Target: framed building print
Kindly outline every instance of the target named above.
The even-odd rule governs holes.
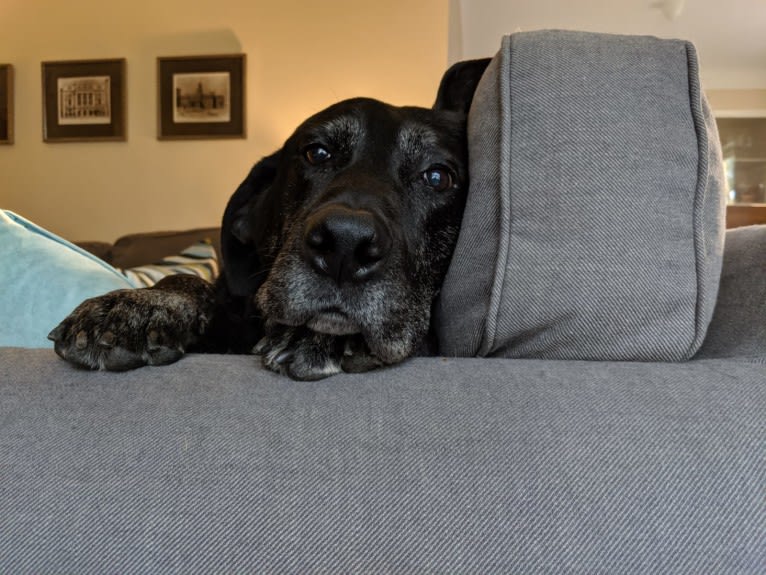
[[[125,140],[126,113],[125,108],[125,60],[121,59],[99,60],[45,62],[42,65],[43,107],[43,139],[47,142],[103,141]]]
[[[158,57],[158,139],[175,139],[245,138],[245,54],[183,57]]]
[[[9,64],[0,64],[0,144],[12,144],[14,133],[14,117],[13,100],[14,96],[13,75],[13,66]]]

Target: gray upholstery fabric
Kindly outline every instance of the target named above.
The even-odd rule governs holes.
[[[472,181],[461,233],[437,310],[439,347],[446,355],[665,361],[688,359],[699,349],[712,314],[719,280],[723,245],[723,173],[716,127],[698,83],[696,53],[690,43],[653,38],[559,31],[518,33],[508,37],[481,82],[469,115],[469,148]]]
[[[395,368],[360,376],[339,376],[317,383],[297,383],[263,371],[248,356],[189,356],[173,366],[113,374],[78,371],[44,350],[3,349],[0,356],[0,573],[301,573],[318,572],[427,573],[762,573],[766,562],[766,389],[763,363],[710,359],[682,364],[600,363],[494,359],[415,359]]]
[[[766,225],[733,229],[727,232],[720,289],[714,315],[704,344],[697,357],[704,358],[722,357],[759,358],[766,363]]]

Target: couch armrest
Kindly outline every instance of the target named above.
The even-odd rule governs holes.
[[[766,225],[737,228],[727,232],[721,281],[715,311],[704,343],[696,358],[719,358],[732,357],[766,359]]]
[[[82,242],[73,242],[79,247],[83,249],[110,264],[112,260],[112,244],[107,242],[95,241],[86,241]]]
[[[129,234],[117,239],[111,249],[111,264],[122,269],[155,263],[170,255],[175,255],[196,242],[201,241],[210,241],[215,248],[219,261],[221,260],[220,247],[220,228],[215,227],[176,231],[165,231]]]

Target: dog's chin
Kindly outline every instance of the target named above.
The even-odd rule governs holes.
[[[306,326],[315,332],[338,336],[350,335],[360,333],[361,329],[360,326],[343,313],[335,310],[326,310],[318,313],[306,322]]]

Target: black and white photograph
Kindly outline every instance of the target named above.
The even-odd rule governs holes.
[[[126,113],[125,108],[125,60],[121,59],[101,60],[45,62],[42,65],[43,111],[43,138],[46,142],[115,141],[125,140]]]
[[[13,66],[9,64],[0,64],[0,144],[13,144],[13,139]]]
[[[63,125],[92,124],[109,124],[111,120],[110,76],[93,76],[91,77],[58,78],[57,82],[58,94],[58,124]]]
[[[198,74],[174,74],[173,79],[174,93],[176,98],[173,121],[177,123],[196,123],[229,122],[231,118],[230,103],[230,75],[227,71],[218,73]]]
[[[169,57],[158,57],[158,140],[187,139],[246,138],[245,97],[245,54]]]

